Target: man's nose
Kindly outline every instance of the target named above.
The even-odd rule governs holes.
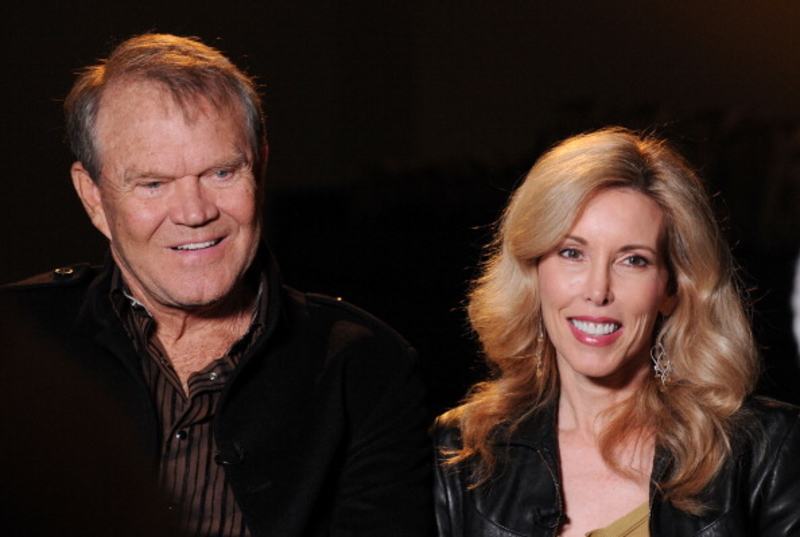
[[[201,226],[219,217],[219,211],[214,200],[213,193],[208,191],[204,186],[200,178],[193,176],[187,176],[176,180],[171,205],[171,220],[176,224],[194,227]]]

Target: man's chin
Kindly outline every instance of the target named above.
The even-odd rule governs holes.
[[[196,288],[192,290],[177,290],[167,291],[157,295],[152,296],[151,299],[154,304],[155,308],[166,310],[189,312],[193,314],[210,313],[226,304],[226,298],[232,298],[233,294],[231,290],[198,293]]]
[[[199,311],[215,308],[224,302],[224,298],[233,294],[229,292],[227,293],[219,293],[199,295],[180,295],[176,296],[170,301],[168,305],[173,308],[186,310]]]
[[[212,316],[219,315],[227,315],[242,307],[244,303],[249,303],[247,295],[243,294],[244,282],[239,286],[235,285],[201,289],[196,287],[189,289],[180,289],[168,294],[167,300],[160,303],[172,309],[190,313],[194,315]]]

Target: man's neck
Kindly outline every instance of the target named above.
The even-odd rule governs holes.
[[[258,293],[255,287],[243,281],[225,300],[203,308],[181,308],[171,307],[145,300],[139,301],[154,319],[155,329],[152,337],[157,338],[186,391],[189,377],[194,373],[203,370],[212,362],[226,355],[234,343],[243,337],[248,331],[252,322]]]

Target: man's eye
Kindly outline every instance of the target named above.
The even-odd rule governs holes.
[[[214,178],[219,179],[225,179],[229,178],[232,174],[232,170],[223,169],[221,170],[216,170],[213,175],[214,175]]]
[[[164,182],[156,181],[151,181],[143,184],[144,187],[149,190],[156,190],[162,186]]]

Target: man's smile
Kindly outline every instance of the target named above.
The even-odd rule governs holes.
[[[170,248],[177,251],[198,250],[208,248],[217,245],[223,240],[221,238],[203,242],[191,243],[184,244],[179,246],[174,247]]]

